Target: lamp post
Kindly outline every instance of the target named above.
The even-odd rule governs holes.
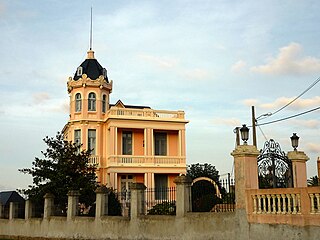
[[[299,136],[296,135],[296,133],[292,133],[294,134],[290,137],[292,146],[295,152],[296,150],[297,152],[297,148],[299,143]]]
[[[240,129],[241,137],[242,141],[243,139],[244,145],[247,145],[247,143],[249,136],[249,128],[245,125],[247,124],[243,124],[243,125]]]

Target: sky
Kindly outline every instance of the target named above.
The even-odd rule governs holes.
[[[0,75],[0,123],[2,128],[0,142],[0,190],[12,190],[26,187],[32,183],[32,178],[19,172],[20,168],[30,168],[35,157],[41,157],[46,147],[42,139],[46,136],[54,136],[68,121],[69,102],[66,84],[69,76],[73,76],[77,68],[85,58],[89,45],[90,21],[90,8],[93,7],[93,49],[100,64],[108,70],[108,77],[113,80],[113,91],[110,97],[112,104],[119,99],[127,105],[146,105],[159,110],[184,110],[189,121],[186,128],[187,154],[187,163],[209,163],[217,167],[221,175],[233,171],[233,159],[230,154],[235,147],[234,128],[243,124],[251,125],[251,106],[255,106],[256,116],[276,111],[305,90],[320,77],[320,14],[320,2],[308,0],[261,0],[233,1],[205,0],[191,1],[186,0],[138,1],[34,1],[0,0],[0,50],[1,54]],[[271,139],[279,142],[283,151],[292,151],[290,136],[295,132],[300,138],[298,150],[304,151],[311,158],[307,163],[308,176],[316,175],[316,161],[320,153],[320,142],[319,133],[320,123],[319,110],[305,115],[258,128],[258,149],[262,149],[265,141]],[[320,103],[319,83],[297,100],[280,112],[258,122],[262,123],[288,117],[318,107]]]

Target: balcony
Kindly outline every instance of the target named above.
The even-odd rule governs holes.
[[[135,109],[123,108],[111,107],[108,112],[108,117],[119,118],[142,119],[141,118],[156,120],[160,120],[158,119],[164,120],[181,121],[185,121],[185,115],[184,111],[175,111],[159,110],[147,109],[149,108],[141,109]]]
[[[186,165],[186,159],[185,157],[173,156],[134,156],[122,155],[118,155],[116,156],[110,156],[109,159],[109,166],[149,166],[147,167],[154,166],[161,166],[172,167],[176,166],[180,167]]]
[[[93,165],[97,167],[100,167],[100,156],[95,155],[91,155],[89,158],[89,165]]]

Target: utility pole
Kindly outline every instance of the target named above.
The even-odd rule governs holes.
[[[253,136],[253,145],[257,147],[257,143],[256,132],[256,122],[255,113],[255,109],[253,105],[252,108],[252,126],[253,132],[252,130]]]

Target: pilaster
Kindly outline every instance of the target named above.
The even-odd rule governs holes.
[[[257,158],[260,153],[255,146],[249,145],[240,145],[230,154],[234,157],[235,173],[235,179],[236,187],[235,185],[236,209],[246,209],[246,195],[245,191],[248,189],[258,189],[258,177]]]
[[[300,151],[294,150],[287,153],[288,158],[292,161],[293,181],[293,185],[295,188],[300,187],[307,187],[307,178],[306,163],[309,159],[309,157],[302,151]]]

